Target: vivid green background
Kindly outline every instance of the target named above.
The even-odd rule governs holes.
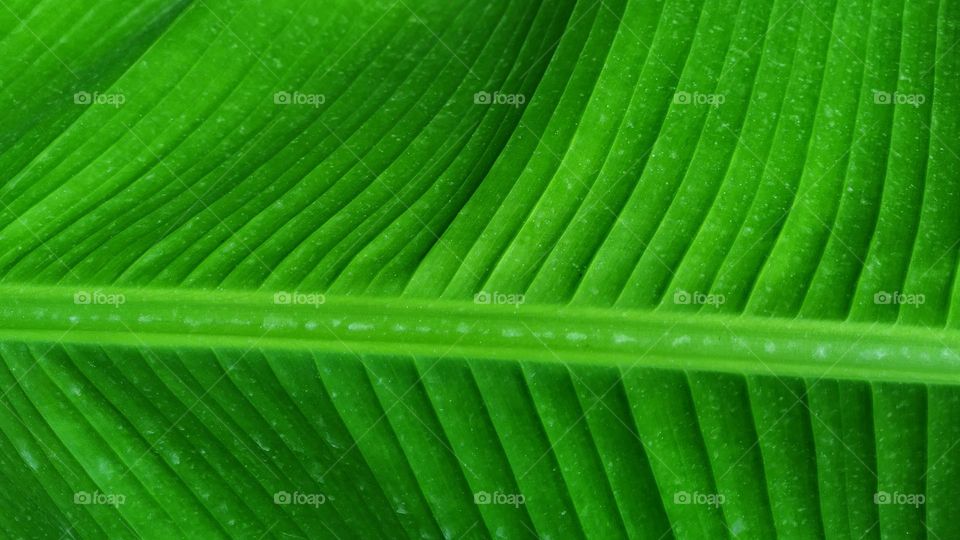
[[[960,339],[955,307],[960,223],[960,4],[957,0],[548,0],[443,1],[439,0],[0,0],[0,511],[0,536],[7,538],[321,538],[768,539],[960,538]]]

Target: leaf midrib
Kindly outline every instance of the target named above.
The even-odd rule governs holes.
[[[953,329],[852,322],[775,319],[736,315],[611,309],[552,305],[485,305],[464,301],[328,296],[322,305],[274,304],[274,292],[146,289],[0,285],[0,340],[132,346],[293,349],[361,354],[437,356],[580,363],[624,367],[649,367],[786,376],[954,384],[960,371],[960,333]],[[73,296],[80,290],[124,297],[124,305],[76,305]]]

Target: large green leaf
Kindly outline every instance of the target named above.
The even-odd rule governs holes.
[[[744,0],[362,1],[116,0],[87,2],[0,0],[0,123],[0,528],[4,538],[693,538],[960,538],[960,336],[955,314],[960,211],[960,1]]]

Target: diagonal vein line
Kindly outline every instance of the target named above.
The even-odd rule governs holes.
[[[420,384],[424,377],[438,364],[440,360],[444,359],[459,342],[466,333],[461,333],[457,339],[443,352],[429,368],[422,373],[418,373],[418,378],[408,389],[404,391],[390,407],[386,408],[382,414],[359,436],[354,438],[353,442],[340,456],[320,477],[323,478],[328,474],[377,426],[400,401],[411,391]],[[321,323],[328,332],[332,335],[349,351],[359,360],[362,362],[362,357],[351,349],[336,333],[325,324]]]
[[[383,187],[399,202],[408,210],[411,210],[411,215],[417,219],[426,231],[427,231],[434,237],[438,244],[446,249],[461,263],[461,267],[465,268],[473,275],[475,279],[480,280],[481,278],[469,268],[454,250],[448,246],[445,240],[430,228],[430,227],[417,213],[412,211],[411,207],[401,198],[397,192],[381,179],[379,174],[366,164],[346,143],[342,138],[338,135],[326,124],[322,120],[318,120],[330,133],[335,138],[340,142],[341,146],[354,156],[358,163],[362,165],[373,176],[373,180]]]
[[[182,180],[176,172],[166,164],[164,160],[153,151],[149,144],[137,135],[126,123],[121,121],[124,126],[134,138],[138,140],[144,147],[157,161],[161,165],[182,185],[194,196],[197,201],[201,203],[204,207],[223,227],[227,229],[235,240],[246,249],[250,256],[257,260],[269,273],[273,269],[265,262],[244,242],[238,236],[236,232],[226,224],[222,218],[193,191],[192,187]]]
[[[598,0],[592,5],[583,11],[583,12],[576,20],[571,23],[569,23],[561,34],[561,37],[554,41],[550,46],[545,48],[543,53],[538,56],[523,73],[520,74],[519,79],[524,79],[529,72],[538,64],[555,50],[555,49],[567,34],[584,19],[598,4],[602,3],[603,0]]]
[[[822,175],[813,182],[802,192],[800,192],[800,185],[797,186],[796,194],[794,200],[807,204],[802,199],[821,181],[829,176],[834,167],[841,163],[861,139],[857,139],[852,141],[845,151],[832,163]],[[739,146],[743,148],[763,166],[766,167],[766,161],[759,157],[760,156],[744,143],[740,135],[734,132],[729,127],[723,126],[737,138]],[[777,227],[778,219],[774,224],[762,233],[749,249],[746,250],[744,255],[737,259],[730,267],[735,267],[753,248],[757,246],[770,231]],[[853,253],[852,249],[837,236],[832,227],[828,227],[829,234],[839,242],[849,251]],[[813,216],[819,220],[826,226],[826,223],[807,206]],[[793,191],[793,188],[777,176],[777,180]],[[792,205],[786,212],[783,217],[788,216],[795,205]],[[870,128],[875,128],[879,121]]]
[[[735,467],[760,441],[763,437],[779,424],[796,405],[800,404],[804,406],[812,417],[819,421],[844,448],[859,461],[864,468],[879,480],[871,468],[859,458],[853,450],[806,404],[803,397],[798,395],[785,383],[781,377],[775,374],[772,370],[755,352],[745,341],[744,346],[747,350],[771,375],[774,379],[781,383],[796,400],[788,409],[763,435],[759,436],[749,450],[734,463]],[[867,332],[863,332],[838,358],[816,381],[806,387],[806,395],[837,365],[841,362],[844,357],[857,346],[862,339],[866,336]],[[724,321],[723,325],[731,335],[737,336]],[[721,475],[721,479],[732,470],[733,466]],[[874,328],[878,323],[874,323],[870,328]]]
[[[252,50],[244,40],[239,37],[228,24],[221,19],[203,0],[195,0],[201,5],[209,11],[210,13],[221,25],[225,29],[242,45],[246,48],[249,53],[275,78],[279,80],[281,78],[262,60],[263,59]]]
[[[626,371],[621,371],[616,382],[607,389],[602,395],[598,396],[577,376],[579,381],[596,397],[596,401],[582,413],[580,417],[556,440],[548,448],[518,479],[523,478],[533,470],[545,456],[549,454],[558,443],[595,408],[602,403],[621,424],[643,444],[642,439],[619,418],[603,401],[607,394],[619,385],[628,372],[634,368],[663,338],[676,325],[674,324],[663,333]],[[521,322],[527,330],[546,350],[559,359],[555,351],[539,338],[527,324]],[[644,449],[661,463],[676,479],[681,477],[668,466],[667,462],[658,456],[644,444]],[[573,373],[571,369],[567,371]]]
[[[0,396],[0,400],[6,397],[11,390],[20,385],[20,383],[40,362],[52,350],[62,343],[62,339],[68,335],[75,328],[77,323],[73,323],[70,328],[65,331],[62,335],[57,338],[43,354],[39,355],[29,368],[22,373]]]
[[[423,27],[427,29],[436,40],[439,43],[460,63],[464,66],[469,74],[473,77],[479,80],[483,80],[475,74],[469,65],[460,58],[453,49],[452,49],[428,26],[425,21],[402,0],[397,0],[398,3],[404,6]]]
[[[155,441],[133,462],[121,476],[121,479],[131,472],[136,465],[148,454],[152,451],[154,447],[188,415],[224,378],[226,378],[230,371],[245,358],[247,354],[251,352],[263,338],[270,334],[268,329],[245,351],[241,354],[233,364],[225,370],[201,395],[197,397],[195,402],[188,407]],[[135,337],[139,338],[136,333],[131,332]],[[222,419],[215,415],[222,423]]]
[[[480,122],[472,124],[470,128],[464,131],[435,161],[441,161],[454,150],[465,137],[473,135]],[[458,256],[426,223],[417,216],[415,216],[429,233],[441,244],[450,251],[459,262],[461,266],[466,266],[465,261]],[[363,235],[358,235],[357,239],[348,249],[344,250],[342,254],[333,266],[337,267],[349,257],[354,248],[358,246],[364,239]],[[371,168],[361,161],[357,155],[341,140],[341,145],[345,148],[370,172],[374,175],[380,185],[385,186],[385,183],[379,181],[379,176],[374,173]],[[391,192],[391,194],[406,210],[410,211],[412,215],[415,215],[411,206],[406,204],[400,197],[399,194]],[[417,181],[422,174],[426,175],[427,169],[425,168],[421,172],[414,175],[410,182]],[[468,271],[473,272],[468,267]],[[474,278],[479,278],[474,274]]]
[[[822,26],[829,32],[831,36],[847,50],[862,66],[866,66],[864,60],[855,52],[834,32],[832,27],[824,22],[803,0],[799,0],[799,1],[810,15]]]
[[[601,204],[607,212],[615,217],[615,222],[629,232],[643,245],[645,244],[622,220],[603,200],[615,186],[617,182],[612,182],[608,189],[587,207],[582,207],[577,210],[578,214],[588,213],[595,209]],[[565,167],[570,175],[590,191],[591,189],[579,176],[566,165],[564,158],[552,149],[525,123],[521,120],[520,125],[529,131],[534,138],[549,152],[558,160],[558,167]],[[549,250],[544,250],[528,267],[519,277],[520,281],[524,281],[529,273],[539,270],[541,262],[550,256],[565,236],[561,234],[557,238]],[[639,166],[652,150],[652,146],[641,154],[631,166],[626,168],[617,181],[627,177],[635,166]],[[666,265],[661,259],[660,263]],[[671,268],[666,269],[672,273]],[[653,255],[659,259],[654,252]]]
[[[431,434],[449,454],[467,471],[476,479],[482,478],[462,460],[447,443],[447,442],[425,423],[422,419],[406,402],[401,400],[388,386],[382,387],[389,392],[398,402],[402,404],[419,423],[423,426],[426,431]]]
[[[591,185],[587,183],[575,172],[567,165],[565,157],[560,155],[549,147],[531,128],[525,124],[521,123],[538,141],[541,145],[556,157],[559,162],[559,166],[565,168],[569,175],[589,191],[591,190]],[[615,223],[620,226],[631,235],[643,246],[648,245],[645,241],[623,221],[621,215],[614,211],[599,196],[593,206],[586,210],[589,211],[599,205],[615,218]],[[644,251],[651,253],[656,260],[672,275],[674,275],[673,270],[656,254],[654,250]],[[638,162],[648,153],[652,151],[652,147],[642,154]]]
[[[69,66],[30,28],[22,18],[18,15],[2,0],[0,0],[0,4],[17,19],[21,26],[31,34],[55,59],[66,68],[66,70],[78,80],[82,80]]]
[[[363,32],[360,37],[356,40],[331,64],[329,68],[321,75],[316,79],[321,80],[338,65],[340,61],[344,59],[351,50],[359,44],[363,42],[367,35],[396,7],[400,0],[398,0],[383,12],[380,17]]]
[[[760,43],[764,41],[771,31],[790,14],[795,6],[801,3],[800,0],[796,0],[792,5],[785,9],[781,15],[774,22],[770,23],[768,17],[768,25],[762,35],[754,41],[753,41],[751,45],[742,51],[735,51],[745,56],[757,46]],[[728,65],[726,62],[721,70],[721,73],[717,80],[722,79]],[[769,16],[773,15],[772,8]]]
[[[266,125],[242,153],[234,159],[230,166],[205,190],[198,197],[192,192],[196,200],[180,215],[187,218],[198,204],[204,204],[203,200],[214,188],[218,186],[221,182],[253,149],[258,147],[258,143],[268,132],[273,127],[279,122],[281,116],[278,115]],[[185,224],[178,224],[176,220],[171,220],[172,222],[158,238],[165,238],[172,231],[176,228]]]
[[[923,76],[927,75],[930,71],[934,70],[937,66],[943,59],[947,57],[948,53],[960,42],[960,40],[957,40],[941,54],[929,68],[920,75]]]

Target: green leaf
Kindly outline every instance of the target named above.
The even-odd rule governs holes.
[[[960,338],[955,313],[960,230],[960,4],[952,0],[533,1],[335,0],[327,2],[207,0],[82,2],[3,0],[0,7],[0,229],[0,480],[0,536],[12,538],[535,538],[554,539],[955,538],[960,517]]]

